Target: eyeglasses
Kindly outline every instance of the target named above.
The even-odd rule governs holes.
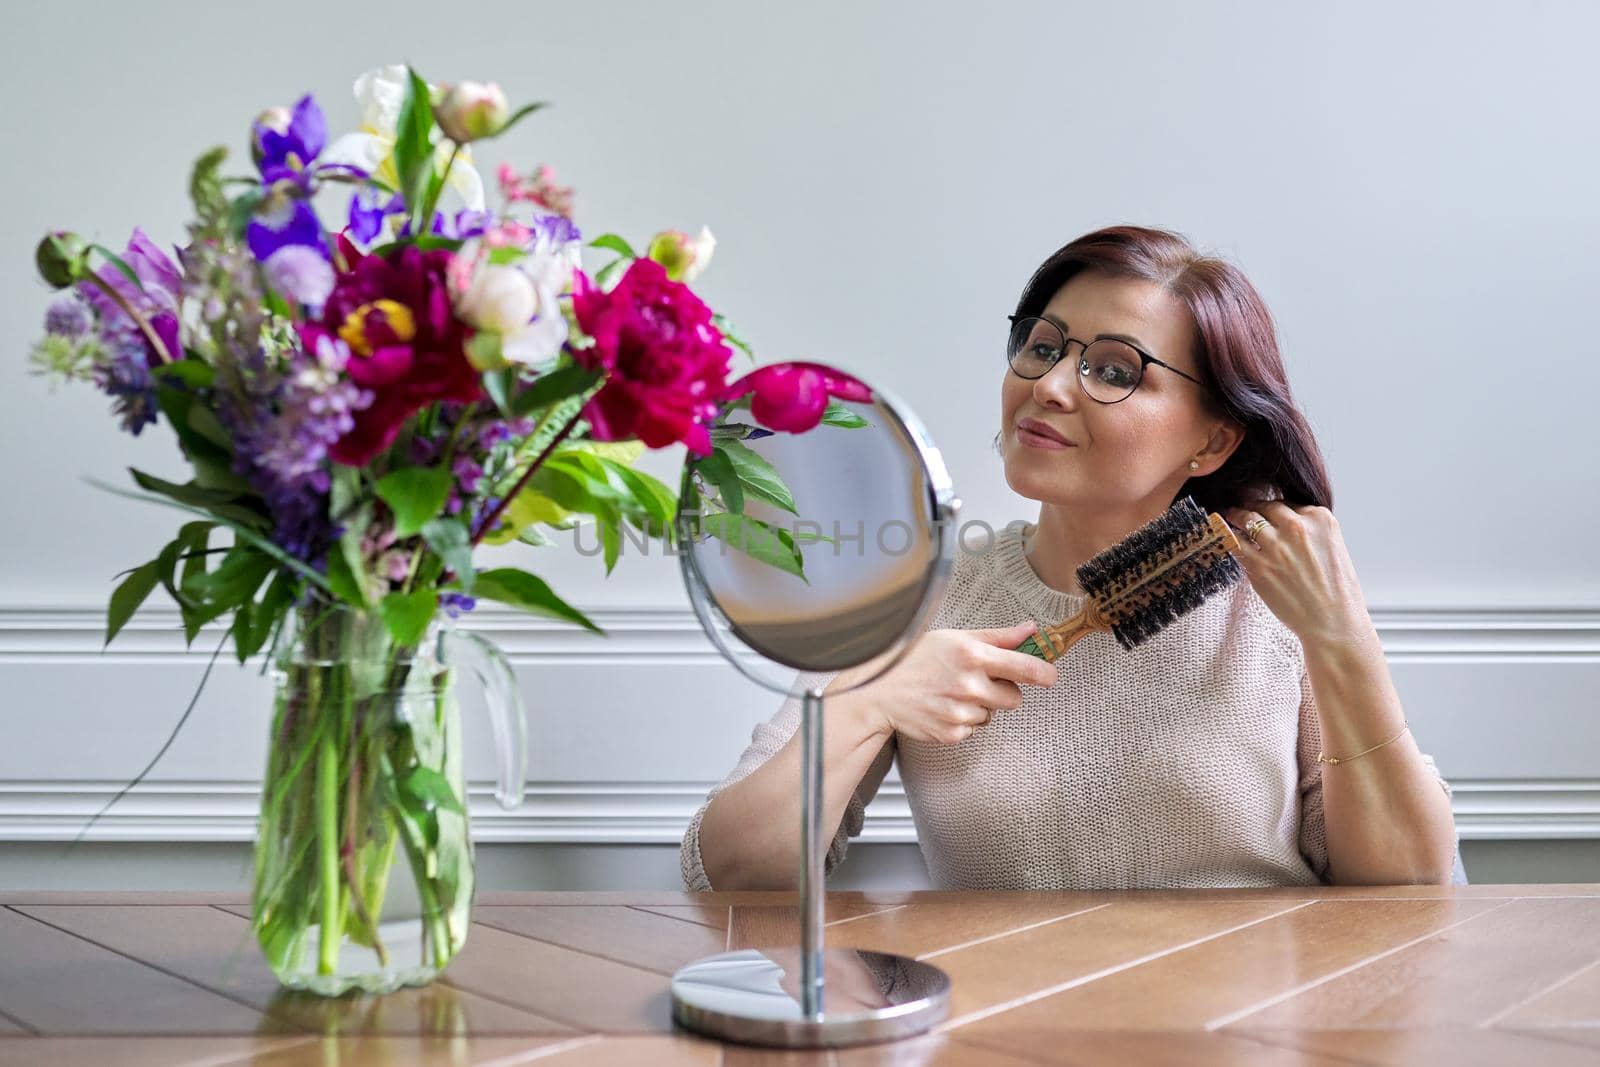
[[[1089,343],[1076,341],[1083,346],[1078,365],[1078,381],[1085,394],[1096,401],[1107,404],[1120,402],[1133,393],[1142,381],[1145,366],[1152,363],[1162,366],[1208,390],[1204,383],[1124,341],[1111,338],[1101,338]],[[1044,318],[1011,316],[1007,318],[1012,324],[1008,341],[1007,360],[1012,372],[1025,379],[1039,379],[1065,357],[1068,344],[1072,342],[1054,322]]]

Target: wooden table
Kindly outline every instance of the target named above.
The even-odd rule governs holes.
[[[727,949],[791,943],[798,933],[794,896],[780,893],[480,893],[471,939],[440,981],[427,988],[331,1001],[277,989],[250,936],[246,898],[219,894],[0,893],[0,1067],[292,1064],[338,1065],[689,1064],[1148,1064],[1600,1064],[1600,885],[1464,886],[1094,893],[838,892],[829,894],[829,944],[891,950],[937,963],[953,977],[952,1018],[929,1037],[827,1053],[783,1053],[721,1044],[672,1030],[667,979],[682,963]]]

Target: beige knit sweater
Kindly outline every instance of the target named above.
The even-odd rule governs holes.
[[[1150,888],[1315,885],[1326,881],[1327,860],[1319,763],[1320,726],[1299,639],[1274,616],[1245,578],[1132,650],[1123,650],[1108,632],[1092,632],[1058,661],[1058,681],[1050,688],[1024,685],[1022,708],[999,711],[969,739],[953,746],[897,739],[895,756],[932,884],[939,889]],[[930,627],[967,629],[1008,626],[1033,619],[1061,620],[1079,611],[1085,600],[1043,584],[1023,551],[1032,526],[1016,521],[1000,531],[987,551],[958,550],[946,596]],[[683,880],[690,890],[712,889],[700,860],[699,825],[711,798],[773,756],[798,729],[801,700],[792,695],[771,720],[757,725],[739,763],[692,817],[680,849]],[[882,783],[868,775],[851,798],[826,858],[832,871],[863,826],[866,806]],[[831,680],[835,674],[800,672],[795,691]],[[1448,797],[1451,788],[1429,756],[1423,756]]]

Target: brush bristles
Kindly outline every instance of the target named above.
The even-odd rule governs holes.
[[[1226,524],[1203,510],[1187,495],[1159,517],[1078,567],[1077,576],[1086,593],[1093,597],[1103,619],[1112,624],[1112,633],[1122,647],[1128,650],[1145,641],[1219,591],[1244,578],[1243,570],[1230,551],[1239,545]]]

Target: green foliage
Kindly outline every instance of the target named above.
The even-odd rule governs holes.
[[[512,568],[499,568],[477,573],[474,596],[497,601],[533,614],[577,624],[602,637],[606,632],[555,594],[543,580],[531,574]]]
[[[400,538],[410,537],[420,532],[427,522],[439,515],[448,498],[453,478],[449,471],[442,468],[407,467],[391,472],[378,481],[375,488],[378,497],[388,504],[394,515],[396,536]]]
[[[765,458],[738,440],[724,440],[715,442],[715,453],[725,456],[743,492],[794,514],[798,514],[792,495],[776,469]]]
[[[221,235],[226,225],[230,206],[222,185],[219,172],[221,165],[228,155],[225,146],[215,146],[199,157],[192,168],[189,186],[189,194],[201,227],[211,235]]]
[[[530,387],[511,401],[510,410],[514,415],[525,416],[556,402],[585,393],[603,379],[603,372],[586,368],[576,363],[571,364],[540,376]]]
[[[463,593],[472,593],[475,579],[468,529],[463,521],[453,518],[436,518],[425,524],[421,532],[425,540],[442,561],[456,575],[456,583]]]
[[[720,512],[701,516],[699,522],[701,529],[746,554],[805,580],[802,557],[792,533],[784,527],[767,523],[749,516],[727,512]]]
[[[437,608],[438,595],[434,589],[422,589],[411,592],[392,592],[385,596],[379,606],[380,613],[391,635],[399,646],[414,647],[421,639]]]
[[[154,589],[159,582],[158,562],[153,560],[132,570],[124,581],[113,591],[108,608],[106,637],[104,644],[108,645]]]
[[[427,233],[427,220],[418,220],[417,216],[427,196],[428,186],[433,177],[433,149],[431,135],[434,125],[431,96],[426,82],[413,70],[408,70],[408,87],[399,114],[396,128],[395,161],[402,196],[413,221],[413,233]]]

